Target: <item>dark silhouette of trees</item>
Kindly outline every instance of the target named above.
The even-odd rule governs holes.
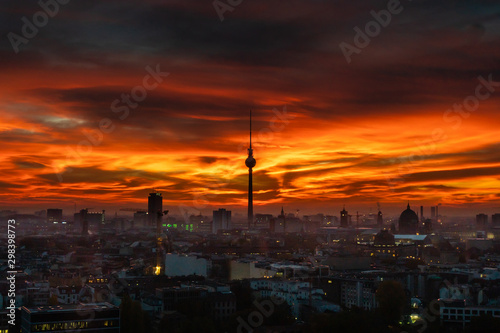
[[[320,314],[312,315],[310,319],[310,332],[325,333],[337,332],[348,333],[366,332],[375,333],[382,333],[399,332],[396,328],[391,328],[386,325],[376,313],[359,309],[353,310],[343,311],[336,314]]]
[[[152,324],[148,314],[142,310],[140,302],[131,299],[128,294],[125,294],[120,305],[120,333],[150,333]]]
[[[378,312],[380,313],[382,319],[384,319],[387,324],[392,325],[398,325],[400,319],[403,313],[403,310],[408,300],[402,284],[398,281],[388,280],[380,283],[377,289],[376,294],[376,298],[379,304]]]

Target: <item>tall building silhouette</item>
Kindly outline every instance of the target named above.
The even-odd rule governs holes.
[[[89,234],[88,229],[89,229],[88,214],[88,210],[86,209],[82,209],[79,214],[80,214],[81,221],[82,225],[82,230],[81,234],[84,236]]]
[[[480,228],[484,228],[487,226],[488,222],[488,215],[480,213],[482,214],[476,214],[476,227]]]
[[[157,192],[151,192],[153,193],[149,193],[148,202],[148,218],[149,226],[156,226],[157,220],[157,216],[158,212],[162,212],[162,197],[161,193]]]
[[[493,228],[498,227],[496,228],[500,227],[500,214],[496,213],[498,214],[493,214],[492,217],[491,221],[491,225]]]
[[[48,224],[52,224],[56,222],[60,224],[63,220],[63,213],[62,209],[53,209],[49,208],[48,210],[47,208],[47,222]]]
[[[252,134],[251,127],[251,110],[250,112],[250,141],[248,151],[248,156],[244,164],[248,167],[249,171],[249,175],[248,196],[248,228],[251,229],[251,226],[253,222],[253,189],[252,172],[253,166],[254,168],[256,164],[256,160],[253,156],[253,151],[251,141],[251,132]]]
[[[231,212],[221,208],[222,209],[220,209],[216,211],[214,209],[213,213],[212,232],[212,233],[216,234],[219,230],[227,230],[231,229]]]

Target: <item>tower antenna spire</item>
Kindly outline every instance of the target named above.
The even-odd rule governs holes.
[[[250,130],[250,148],[252,148],[252,110],[250,110],[250,128],[249,126]]]

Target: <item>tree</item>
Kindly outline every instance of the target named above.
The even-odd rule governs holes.
[[[401,317],[403,313],[403,310],[407,302],[406,294],[402,285],[399,281],[388,280],[380,283],[376,292],[376,298],[379,304],[379,310],[382,317],[386,322],[387,324],[392,325],[398,324]]]
[[[237,310],[239,311],[251,308],[253,299],[252,294],[252,290],[249,285],[250,284],[245,284],[241,281],[237,281],[231,286],[231,290],[236,297],[237,303]]]
[[[380,319],[375,313],[363,310],[364,309],[356,309],[354,310],[349,310],[334,314],[318,314],[312,315],[309,321],[310,323],[310,332],[325,333],[337,332],[348,333],[368,332],[373,333],[387,333],[391,331]]]
[[[150,320],[149,316],[145,316],[145,314],[140,303],[131,299],[128,294],[125,294],[120,305],[120,321],[121,333],[150,333],[146,329],[151,324],[146,321]]]
[[[295,318],[292,314],[291,309],[289,305],[285,303],[281,304],[275,305],[274,310],[270,316],[264,320],[264,325],[274,326],[285,325],[289,325],[295,322]],[[268,300],[271,302],[273,300]]]

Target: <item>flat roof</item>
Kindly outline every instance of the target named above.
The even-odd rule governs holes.
[[[85,304],[85,303],[66,305],[47,306],[33,307],[28,308],[23,305],[22,310],[31,313],[57,312],[61,311],[61,312],[65,311],[82,310],[93,310],[97,311],[107,309],[118,309],[118,307],[107,302],[102,303],[91,303]]]
[[[420,240],[420,241],[425,239],[428,235],[423,235],[405,234],[397,234],[393,236],[396,238],[394,239],[407,239],[416,240]]]

